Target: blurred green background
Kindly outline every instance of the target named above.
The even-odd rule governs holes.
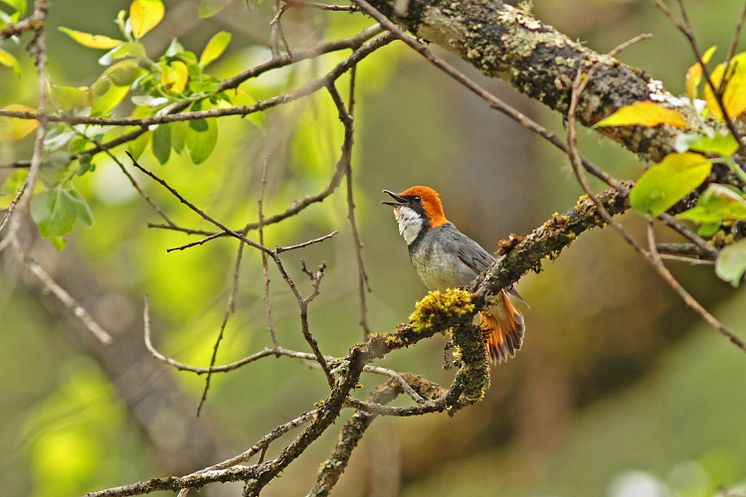
[[[375,420],[333,496],[705,497],[726,488],[746,491],[746,357],[696,318],[624,243],[611,232],[592,232],[518,286],[532,309],[523,308],[529,331],[519,357],[493,370],[492,387],[484,402],[454,415]],[[193,239],[176,232],[147,229],[146,222],[158,220],[107,156],[97,156],[96,171],[75,181],[93,207],[95,225],[76,228],[62,254],[42,240],[34,242],[34,254],[115,336],[114,346],[101,348],[9,262],[0,275],[0,447],[0,486],[5,496],[66,496],[155,476],[192,471],[244,450],[268,430],[310,408],[327,390],[322,374],[293,359],[266,359],[225,375],[215,375],[203,416],[194,416],[205,378],[170,370],[150,357],[142,344],[142,296],[151,296],[155,344],[182,362],[206,367],[225,305],[237,244],[223,239],[181,252],[164,251]],[[526,233],[557,212],[571,209],[580,193],[565,157],[496,112],[399,43],[369,56],[359,67],[353,166],[359,219],[371,285],[369,321],[375,331],[390,330],[406,318],[423,292],[389,210],[379,205],[382,188],[398,191],[417,183],[439,189],[450,220],[490,250],[511,232]],[[343,133],[327,93],[249,118],[221,118],[218,147],[208,161],[195,167],[186,155],[175,155],[162,167],[148,151],[140,159],[206,211],[235,227],[254,220],[262,166],[268,160],[267,213],[279,212],[297,198],[323,190],[335,166]],[[266,231],[267,245],[294,243],[338,229],[337,238],[284,257],[300,280],[299,260],[329,264],[321,295],[311,306],[311,327],[324,353],[340,355],[360,339],[355,256],[342,187],[333,197]],[[620,59],[647,71],[677,94],[683,92],[683,75],[693,60],[684,40],[646,0],[534,1],[537,17],[602,53],[643,31],[655,38],[626,50]],[[196,0],[167,1],[166,19],[144,40],[152,54],[161,54],[174,36],[196,53],[222,28],[235,34],[227,53],[210,71],[225,78],[270,57],[266,45],[271,4],[235,1],[213,19],[199,20]],[[129,5],[126,1],[57,0],[50,9],[49,54],[53,82],[74,86],[90,84],[101,71],[97,52],[80,46],[55,29],[59,26],[115,36],[115,14]],[[260,256],[247,250],[242,268],[237,313],[228,327],[218,362],[235,360],[270,344],[263,306]],[[744,330],[744,295],[716,279],[709,268],[671,264],[676,276],[732,330]],[[293,48],[352,33],[372,23],[360,15],[295,10],[286,13],[284,27]],[[701,46],[719,45],[721,58],[728,48],[742,1],[687,1]],[[337,435],[331,430],[264,491],[269,496],[305,495]],[[341,60],[339,54],[271,73],[241,86],[255,100],[295,87]],[[441,337],[388,356],[382,364],[447,383],[452,373],[443,370]],[[581,145],[587,156],[618,177],[635,178],[642,169],[635,157],[590,132],[582,132]],[[284,346],[304,350],[295,301],[276,272],[271,272],[275,327]],[[449,56],[458,68],[562,136],[562,119]],[[7,70],[0,72],[0,105],[34,102],[33,66],[27,54],[4,46],[21,58],[25,73],[20,81]],[[176,222],[207,227],[156,186],[138,177]],[[0,162],[28,157],[31,139],[0,147]],[[208,495],[240,495],[240,485],[227,485],[203,491]],[[642,234],[640,219],[624,217],[633,233]],[[365,376],[366,388],[381,380]]]

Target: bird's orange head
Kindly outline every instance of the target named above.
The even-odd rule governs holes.
[[[382,202],[383,204],[392,206],[398,209],[402,207],[407,207],[411,209],[421,216],[429,228],[440,226],[449,222],[445,217],[442,204],[439,195],[434,189],[424,186],[413,186],[398,194],[384,189],[384,192],[393,198],[396,202]]]

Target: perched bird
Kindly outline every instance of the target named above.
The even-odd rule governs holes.
[[[400,233],[405,239],[413,265],[419,277],[429,290],[441,290],[449,288],[465,287],[480,273],[487,269],[495,259],[476,242],[462,233],[446,219],[440,198],[436,190],[423,186],[414,186],[398,194],[384,190],[395,202],[384,201],[383,204],[393,206]],[[521,347],[525,329],[523,317],[513,304],[504,289],[492,305],[479,313],[475,320],[485,331],[490,359],[494,363],[502,362],[513,357]],[[512,288],[508,291],[519,299],[520,295]]]

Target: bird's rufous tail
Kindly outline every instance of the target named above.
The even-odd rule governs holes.
[[[503,290],[496,300],[495,304],[487,310],[480,312],[481,320],[480,325],[487,335],[487,346],[491,362],[495,364],[504,362],[513,357],[522,346],[525,327],[523,316],[511,302],[507,292]]]

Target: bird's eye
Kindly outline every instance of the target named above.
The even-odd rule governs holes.
[[[412,199],[415,204],[419,204],[421,201],[421,197],[419,196],[414,196],[413,199]]]

